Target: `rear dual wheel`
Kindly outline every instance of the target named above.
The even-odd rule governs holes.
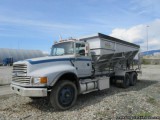
[[[121,84],[121,87],[126,88],[130,87],[128,86],[132,86],[136,85],[137,79],[137,74],[134,72],[130,72],[132,73],[126,73],[123,80]]]
[[[134,72],[133,71],[130,75],[130,85],[132,86],[136,85],[137,79],[137,74]]]
[[[128,88],[130,84],[130,77],[129,73],[126,73],[122,82],[121,85],[122,88]]]

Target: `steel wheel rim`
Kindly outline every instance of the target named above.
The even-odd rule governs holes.
[[[74,88],[71,86],[65,86],[61,89],[60,89],[58,98],[59,100],[60,105],[64,107],[67,107],[71,105],[73,101],[74,97]]]

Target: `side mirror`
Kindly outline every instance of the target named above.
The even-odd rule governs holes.
[[[90,52],[91,56],[95,55],[95,52]]]

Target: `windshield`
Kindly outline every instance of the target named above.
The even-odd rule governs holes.
[[[66,42],[62,43],[56,44],[52,46],[51,55],[52,56],[66,55],[70,55],[74,53],[74,43],[72,42]]]

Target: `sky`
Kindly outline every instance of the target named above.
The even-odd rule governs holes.
[[[135,43],[140,45],[142,51],[147,51],[147,35],[148,37],[148,49],[151,50],[160,49],[160,0],[0,0],[0,48],[26,49],[38,50],[42,50],[44,52],[49,53],[51,47],[54,42],[59,40],[60,36],[65,39],[70,37],[75,38],[92,34],[98,33],[102,33],[127,41]]]

